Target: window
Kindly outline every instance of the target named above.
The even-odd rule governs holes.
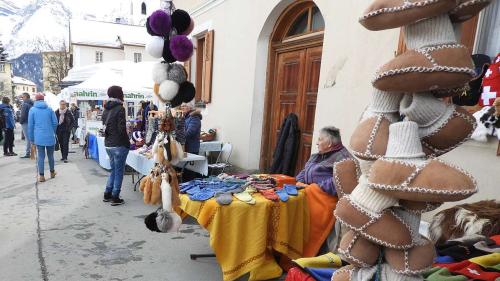
[[[134,62],[137,63],[142,61],[142,53],[134,53]]]
[[[474,53],[486,54],[493,58],[500,52],[500,1],[494,1],[482,12],[482,16],[479,25],[477,37],[477,48]]]
[[[35,92],[35,88],[33,86],[32,90],[33,94]]]
[[[310,33],[319,32],[324,30],[325,26],[324,19],[318,7],[312,6],[304,10],[295,20],[290,26],[286,34],[286,37],[290,37],[302,35]]]
[[[0,65],[0,72],[4,73],[5,71],[5,65],[6,64],[2,63]]]
[[[102,63],[103,61],[103,52],[101,51],[96,51],[96,55],[95,60],[96,63]]]
[[[195,61],[194,71],[195,73],[194,78],[194,82],[196,90],[195,102],[211,103],[212,85],[213,54],[214,42],[214,31],[212,30],[204,34],[197,37],[196,42],[196,53],[194,57]],[[191,67],[190,62],[185,63],[189,75],[190,77]]]
[[[147,13],[146,4],[143,2],[141,5],[141,13],[142,15],[146,15]]]

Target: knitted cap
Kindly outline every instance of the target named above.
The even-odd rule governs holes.
[[[351,200],[358,204],[366,210],[375,215],[383,211],[383,210],[396,205],[398,201],[396,198],[389,196],[383,194],[368,187],[367,181],[367,177],[364,175],[362,175],[359,180],[359,184],[353,191],[350,196]]]
[[[112,86],[108,88],[107,93],[108,97],[113,98],[120,99],[118,100],[124,101],[124,96],[122,88],[119,86]]]
[[[371,168],[371,167],[375,161],[369,160],[357,159],[359,164],[360,169],[362,174],[363,175],[367,177],[369,176],[369,172]]]
[[[456,43],[455,34],[450,20],[448,14],[442,14],[442,15],[417,22],[404,27],[404,33],[406,45],[410,49],[416,49],[428,46],[452,43]]]
[[[416,122],[418,124],[420,137],[425,137],[438,130],[450,117],[453,113],[454,109],[454,105],[448,104],[435,97],[430,93],[417,93],[411,95],[409,94],[404,97],[400,105],[400,113],[408,118],[408,120]]]
[[[371,108],[373,112],[380,113],[387,113],[398,112],[400,102],[403,97],[403,93],[389,92],[383,91],[373,88],[372,95],[372,99]]]
[[[44,100],[44,96],[45,97],[43,93],[38,93],[35,95],[35,99],[36,101],[40,100]]]
[[[389,138],[385,158],[420,158],[425,156],[422,150],[422,147],[420,141],[417,123],[409,121],[404,121],[389,125]]]

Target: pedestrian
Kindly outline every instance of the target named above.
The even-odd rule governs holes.
[[[25,137],[26,145],[26,150],[25,155],[20,158],[30,158],[31,148],[31,143],[28,137],[27,138],[28,132],[28,118],[29,112],[31,108],[33,105],[33,100],[31,100],[30,95],[31,94],[24,92],[21,97],[23,101],[19,121],[22,127],[22,131]]]
[[[72,129],[74,125],[74,120],[73,116],[67,106],[67,103],[62,99],[59,104],[59,109],[55,113],[58,121],[58,125],[56,133],[60,148],[62,157],[61,162],[68,163],[69,142]]]
[[[16,156],[17,154],[13,152],[14,140],[14,136],[15,120],[13,110],[10,104],[10,99],[7,97],[2,97],[2,104],[0,104],[0,127],[3,131],[4,135],[4,145],[3,143],[4,156]]]
[[[126,160],[130,147],[126,124],[126,118],[125,109],[123,105],[124,99],[124,95],[121,87],[117,86],[111,86],[107,92],[109,98],[104,107],[105,109],[102,118],[104,127],[105,143],[106,151],[110,160],[111,172],[107,181],[103,201],[106,202],[111,202],[112,207],[113,206],[124,204],[124,200],[120,198],[120,194],[124,173]]]
[[[37,165],[39,177],[39,182],[45,182],[44,169],[45,156],[47,156],[49,165],[51,178],[55,178],[56,174],[54,164],[54,146],[56,142],[56,131],[58,124],[58,120],[54,112],[47,104],[44,100],[44,95],[40,93],[35,96],[35,101],[34,106],[30,109],[28,117],[28,132],[27,136],[31,142],[32,146],[36,146],[37,152]]]
[[[80,117],[80,110],[76,104],[74,103],[72,103],[70,109],[74,119],[74,124],[72,130],[72,140],[74,144],[75,144],[79,143],[79,139],[77,135],[76,137],[76,132],[79,126],[78,124],[78,120]]]

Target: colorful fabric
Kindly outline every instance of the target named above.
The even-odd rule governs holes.
[[[338,199],[337,197],[329,194],[324,191],[316,184],[311,184],[304,189],[307,195],[307,203],[309,211],[310,220],[309,233],[309,239],[304,248],[304,257],[311,257],[316,256],[319,250],[331,231],[335,223],[335,218],[333,215]]]
[[[423,274],[423,277],[424,275],[426,281],[466,281],[469,279],[468,278],[462,275],[452,275],[447,268],[435,267],[433,267],[433,268]]]
[[[452,257],[448,256],[436,256],[436,258],[434,260],[435,263],[454,263],[456,262]]]
[[[490,270],[499,271],[500,273],[500,253],[493,253],[491,254],[482,256],[470,259],[468,260],[471,262],[479,265],[485,268]]]
[[[342,262],[341,258],[333,253],[328,253],[317,257],[301,258],[293,261],[298,265],[298,266],[304,269],[307,268],[338,268],[342,267]]]
[[[488,238],[484,237],[480,239],[474,239],[463,241],[452,241],[454,240],[446,241],[444,244],[438,245],[436,247],[437,254],[443,256],[449,256],[458,261],[466,260],[467,259],[488,254],[488,252],[482,251],[474,247],[474,244],[477,242],[486,240]]]
[[[285,281],[314,281],[316,280],[307,273],[301,270],[300,268],[294,267],[295,268],[291,268],[288,272]]]
[[[212,199],[202,202],[190,201],[187,195],[181,195],[181,208],[184,212],[197,219],[200,225],[207,229],[210,234],[210,244],[221,267],[224,281],[234,280],[250,271],[250,280],[264,280],[279,277],[281,270],[272,256],[271,249],[283,254],[292,259],[303,257],[305,242],[309,240],[309,211],[307,207],[306,192],[301,189],[298,196],[290,196],[288,202],[275,202],[265,199],[262,195],[257,193],[253,195],[256,201],[256,205],[250,205],[236,200],[227,206],[221,206]]]
[[[320,281],[331,281],[332,276],[336,269],[330,268],[307,268],[305,269],[315,280]]]
[[[296,181],[307,184],[311,184],[315,183],[319,185],[323,191],[328,193],[331,195],[336,195],[336,190],[334,182],[333,165],[337,162],[348,158],[352,158],[352,156],[346,148],[341,145],[339,148],[330,152],[322,154],[313,154],[310,158],[305,165],[304,169],[296,176]]]
[[[485,281],[495,280],[496,278],[500,278],[500,272],[496,272],[486,271],[478,265],[468,260],[465,260],[457,263],[447,264],[434,264],[438,267],[446,268],[452,273],[459,274],[471,278],[475,280],[487,280]]]
[[[499,53],[488,69],[484,77],[482,82],[483,90],[479,103],[480,106],[489,106],[493,105],[494,100],[498,97],[500,97],[500,55]]]

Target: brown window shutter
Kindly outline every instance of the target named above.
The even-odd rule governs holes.
[[[191,68],[192,58],[188,60],[189,61],[184,62],[184,67],[186,71],[187,75],[187,81],[191,81]]]
[[[213,61],[214,37],[214,31],[212,30],[206,33],[205,38],[204,61],[204,75],[203,79],[202,100],[205,103],[211,103],[212,85]]]

